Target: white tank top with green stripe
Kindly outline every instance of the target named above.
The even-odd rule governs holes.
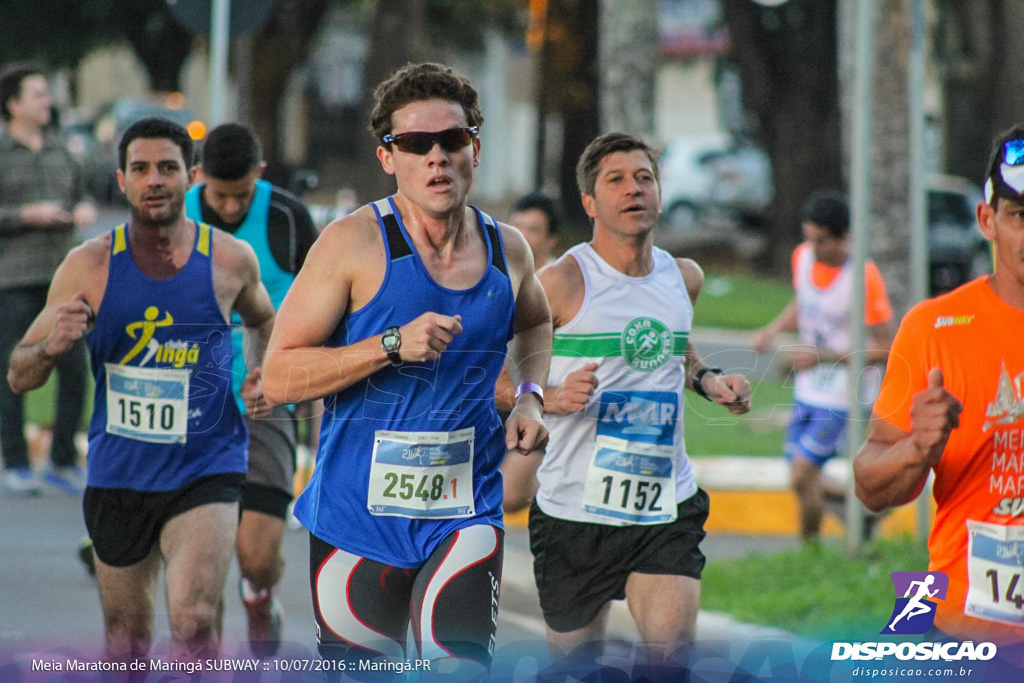
[[[683,438],[683,391],[685,387],[685,353],[693,321],[693,308],[676,261],[668,252],[653,247],[654,268],[647,277],[628,277],[605,262],[589,244],[579,244],[568,251],[581,267],[584,284],[583,302],[575,318],[555,330],[549,385],[559,386],[571,372],[595,360],[599,385],[584,411],[571,415],[544,415],[552,437],[538,473],[540,486],[536,502],[547,515],[569,520],[614,525],[667,523],[676,518],[676,506],[698,490]]]

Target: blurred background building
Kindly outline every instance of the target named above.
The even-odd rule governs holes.
[[[202,22],[182,21],[182,13],[208,14],[212,0],[78,0],[75,4],[9,0],[0,23],[0,63],[31,58],[50,66],[70,148],[90,166],[96,198],[114,202],[112,145],[130,117],[167,109],[201,137],[215,99],[228,118],[251,124],[262,138],[272,180],[305,194],[326,221],[337,203],[349,207],[390,191],[390,179],[377,171],[366,123],[369,94],[375,84],[407,61],[440,60],[465,73],[480,90],[485,116],[482,162],[472,200],[501,216],[511,198],[536,187],[563,197],[572,231],[587,232],[576,198],[573,167],[582,147],[599,132],[615,128],[640,133],[663,150],[664,242],[699,250],[713,263],[719,253],[780,275],[788,270],[788,254],[800,237],[798,211],[807,194],[823,187],[848,187],[852,19],[857,0],[245,0],[231,0],[231,17],[247,25],[232,28],[226,86],[210,92],[211,40]],[[876,39],[872,252],[893,288],[899,309],[906,272],[909,174],[908,73],[913,8],[921,1],[925,8],[925,164],[929,173],[981,178],[990,139],[1020,118],[1023,78],[1013,28],[1024,24],[1024,4],[986,0],[892,0],[879,4]]]

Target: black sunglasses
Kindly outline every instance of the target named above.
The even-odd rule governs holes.
[[[393,145],[403,152],[419,155],[426,155],[432,150],[435,143],[439,143],[446,152],[455,152],[469,145],[480,129],[476,126],[446,129],[438,132],[408,132],[395,135],[389,134],[383,136],[382,141],[385,145]]]

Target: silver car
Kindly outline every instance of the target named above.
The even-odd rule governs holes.
[[[977,227],[975,209],[983,199],[981,189],[969,180],[957,176],[933,175],[927,178],[927,215],[930,293],[934,295],[948,291],[972,279],[992,272],[992,258],[989,244]]]
[[[711,134],[677,139],[667,144],[659,162],[661,181],[663,216],[661,225],[670,232],[683,232],[724,223],[738,227],[757,227],[762,225],[774,195],[771,164],[763,150],[754,144],[724,133]]]

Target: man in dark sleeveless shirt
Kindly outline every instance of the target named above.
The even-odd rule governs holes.
[[[215,127],[204,140],[199,169],[202,179],[186,194],[186,215],[224,230],[252,246],[260,263],[261,279],[275,307],[279,306],[318,234],[308,209],[298,197],[260,178],[266,166],[258,139],[249,128],[233,122]],[[296,467],[297,427],[294,406],[277,406],[263,414],[246,409],[244,416],[249,433],[249,470],[242,493],[237,553],[241,577],[239,589],[247,615],[250,647],[257,656],[273,656],[280,644],[284,616],[273,592],[284,571],[285,559],[281,549]],[[231,335],[236,357],[232,375],[237,396],[244,380],[255,383],[261,369],[245,366],[243,353],[244,336],[237,330]],[[313,407],[316,417],[310,431],[318,428],[322,403]]]

